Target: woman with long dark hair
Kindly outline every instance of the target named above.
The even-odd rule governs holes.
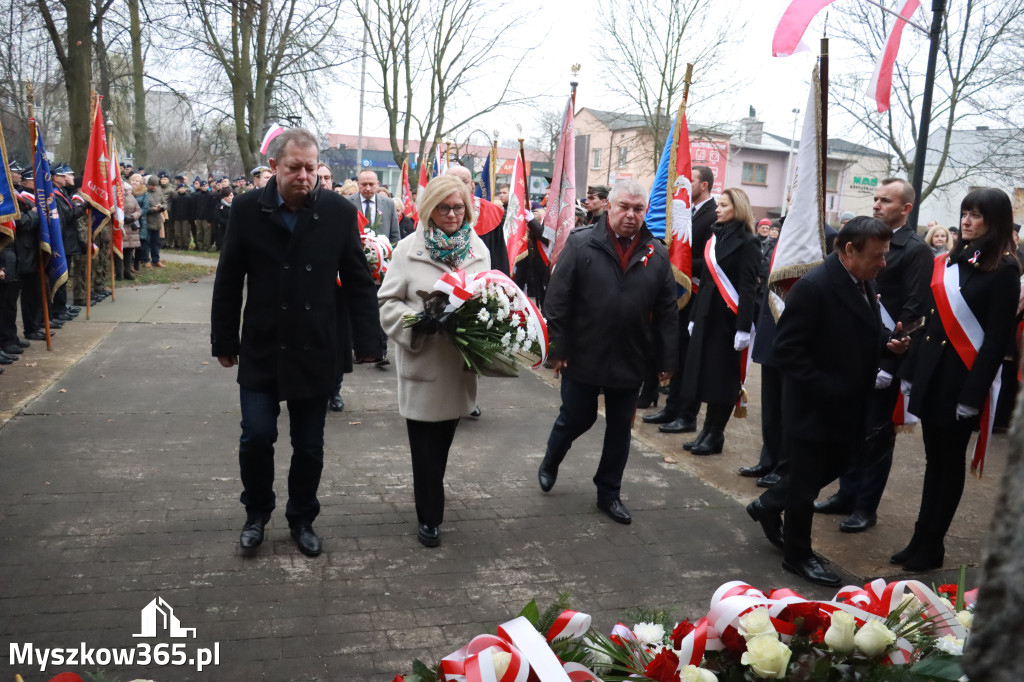
[[[931,284],[932,303],[925,331],[915,339],[907,377],[913,379],[908,411],[920,417],[926,456],[926,466],[921,504],[914,534],[907,547],[890,558],[911,572],[941,568],[944,558],[944,540],[961,498],[965,481],[965,457],[972,432],[980,430],[979,441],[984,442],[991,431],[990,413],[995,410],[995,397],[990,398],[994,381],[1013,337],[1020,286],[1020,264],[1015,257],[1012,239],[1013,213],[1009,197],[999,189],[983,188],[970,191],[961,203],[961,238],[949,254],[937,256]],[[984,450],[981,442],[975,451],[971,468],[980,473]]]
[[[749,346],[754,315],[756,289],[761,251],[754,229],[754,217],[748,197],[741,188],[725,189],[717,202],[717,220],[705,250],[705,263],[689,327],[691,337],[686,358],[682,387],[683,395],[689,400],[707,403],[704,426],[695,440],[683,444],[695,456],[721,453],[724,443],[724,431],[741,389],[741,352]]]

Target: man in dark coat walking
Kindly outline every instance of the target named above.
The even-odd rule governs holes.
[[[212,353],[225,368],[237,365],[242,419],[239,458],[247,519],[239,539],[243,550],[259,547],[275,504],[273,458],[281,400],[288,403],[292,449],[286,515],[293,536],[301,552],[312,557],[322,552],[322,542],[311,527],[320,509],[317,493],[323,464],[324,429],[327,401],[338,375],[351,369],[350,317],[357,355],[374,360],[379,350],[379,325],[375,287],[361,247],[355,207],[336,193],[316,190],[317,140],[304,129],[292,129],[276,138],[270,161],[275,174],[264,188],[238,196],[234,203],[214,285],[212,316]],[[247,279],[247,294],[241,336],[239,340],[243,283]]]
[[[607,423],[601,460],[594,479],[598,492],[597,506],[617,522],[628,524],[632,518],[620,498],[621,480],[630,449],[630,431],[638,396],[654,347],[661,350],[658,366],[661,380],[669,379],[676,368],[676,347],[678,330],[675,284],[666,248],[643,224],[647,206],[647,192],[635,180],[617,183],[609,196],[609,212],[594,225],[575,229],[571,232],[553,270],[544,306],[549,332],[549,357],[557,375],[561,373],[561,409],[550,434],[545,456],[537,474],[542,491],[551,491],[561,463],[575,439],[587,431],[596,422],[598,395],[604,393]]]
[[[884,267],[891,230],[884,222],[861,216],[849,222],[837,238],[835,252],[793,285],[778,323],[773,351],[775,363],[782,375],[782,415],[784,447],[791,460],[783,479],[746,508],[751,517],[760,523],[768,540],[784,550],[783,567],[811,582],[832,586],[840,584],[840,577],[818,560],[811,547],[813,502],[820,489],[838,477],[863,451],[867,399],[873,388],[879,358],[888,338],[881,324],[874,276]],[[906,351],[908,339],[888,342],[888,348],[899,355]],[[785,528],[783,533],[781,514],[785,509]]]
[[[683,369],[689,345],[689,334],[685,332],[696,297],[695,292],[686,305],[678,311],[680,333],[678,346],[678,370],[671,380],[665,408],[657,413],[643,417],[642,422],[659,425],[658,430],[664,433],[687,433],[696,431],[696,420],[700,405],[698,401],[684,399],[682,389]],[[699,278],[704,269],[704,249],[717,220],[716,213],[717,203],[710,193],[714,183],[713,171],[708,166],[694,166],[692,170],[692,222],[691,235],[692,271],[695,287],[700,285]]]

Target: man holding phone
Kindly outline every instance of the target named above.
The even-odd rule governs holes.
[[[879,183],[874,199],[873,215],[894,230],[884,268],[877,276],[883,326],[892,333],[899,322],[902,337],[920,327],[920,320],[926,313],[933,262],[933,253],[921,236],[905,224],[916,199],[912,185],[904,179],[886,178]],[[840,525],[840,531],[852,533],[863,532],[877,523],[877,510],[891,470],[895,439],[893,415],[900,392],[900,366],[905,357],[885,350],[882,355],[874,389],[869,399],[867,442],[862,459],[840,478],[840,491],[823,501],[814,503],[817,513],[849,514]]]

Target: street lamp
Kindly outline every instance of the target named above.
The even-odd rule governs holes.
[[[792,133],[789,145],[789,150],[785,180],[783,188],[783,193],[781,207],[781,216],[786,217],[788,210],[788,200],[791,188],[791,172],[793,153],[793,147],[795,140],[795,135],[798,123],[798,119],[801,109],[795,108],[791,110],[794,115],[794,120]]]

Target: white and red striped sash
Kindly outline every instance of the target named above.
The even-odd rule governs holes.
[[[717,235],[712,235],[705,245],[705,262],[719,292],[722,297],[733,314],[738,314],[738,293],[726,274],[722,269],[716,258],[715,249],[717,241]]]
[[[984,330],[960,292],[960,273],[958,264],[947,268],[948,253],[935,258],[931,287],[937,310],[948,340],[969,371],[972,367],[984,341]],[[993,430],[996,403],[1001,383],[1001,369],[995,376],[981,413],[981,427],[972,458],[971,473],[978,477],[982,474],[986,450]]]

